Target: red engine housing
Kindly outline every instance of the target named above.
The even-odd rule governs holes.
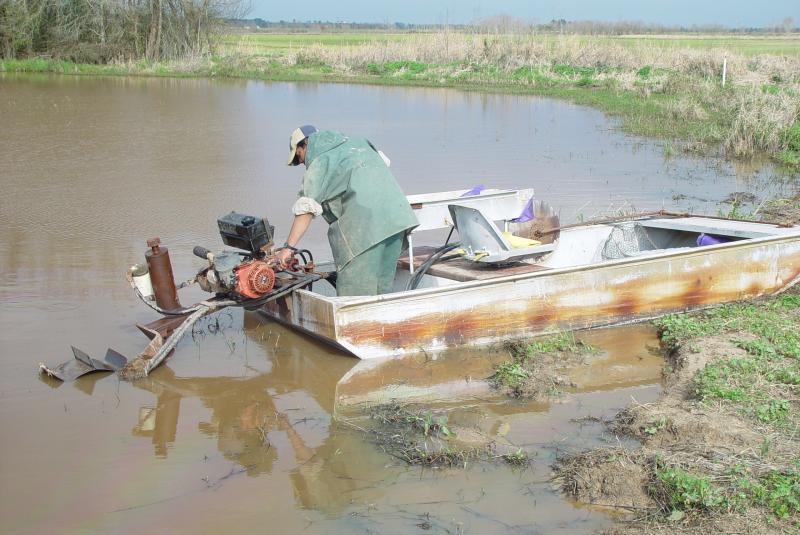
[[[235,291],[245,297],[253,299],[261,297],[267,294],[273,289],[275,282],[275,272],[266,262],[255,260],[240,265],[234,269],[237,280]]]

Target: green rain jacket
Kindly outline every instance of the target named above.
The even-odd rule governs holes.
[[[386,164],[369,141],[361,138],[349,138],[336,131],[319,131],[309,136],[305,160],[306,170],[303,180],[301,196],[312,198],[322,206],[324,219],[329,223],[328,236],[337,269],[343,269],[352,259],[378,243],[401,232],[410,230],[419,224],[406,198]]]

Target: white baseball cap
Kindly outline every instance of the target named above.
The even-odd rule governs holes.
[[[287,165],[295,165],[294,161],[296,154],[297,144],[319,130],[314,125],[304,125],[295,129],[290,136],[290,153]]]

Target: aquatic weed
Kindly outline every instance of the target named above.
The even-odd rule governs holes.
[[[530,377],[530,373],[522,367],[521,362],[513,361],[500,364],[495,369],[495,373],[488,379],[497,386],[505,386],[512,389],[518,388],[524,381]]]
[[[506,342],[504,346],[507,351],[511,354],[512,358],[515,362],[524,363],[530,358],[538,355],[564,352],[583,353],[591,353],[596,351],[596,348],[578,339],[572,331],[565,331],[553,335],[545,336],[529,340],[518,340]]]
[[[404,407],[395,401],[370,408],[370,415],[379,425],[369,430],[359,429],[370,433],[378,446],[386,453],[408,464],[432,467],[445,467],[466,466],[468,462],[488,458],[489,448],[464,447],[447,441],[456,435],[449,428],[446,415],[437,415],[428,410],[415,410],[409,407]]]
[[[501,455],[501,458],[508,464],[514,466],[525,466],[530,464],[530,458],[527,452],[522,449],[523,448],[519,448],[514,452]]]

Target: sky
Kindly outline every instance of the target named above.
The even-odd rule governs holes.
[[[249,16],[272,21],[295,19],[299,21],[316,20],[350,22],[402,22],[420,24],[465,23],[495,15],[508,15],[530,22],[546,22],[552,19],[613,21],[636,21],[669,25],[716,24],[731,27],[760,27],[773,25],[788,17],[793,17],[796,24],[800,24],[800,0],[605,0],[382,0],[306,0],[298,1],[250,0],[252,8]]]

